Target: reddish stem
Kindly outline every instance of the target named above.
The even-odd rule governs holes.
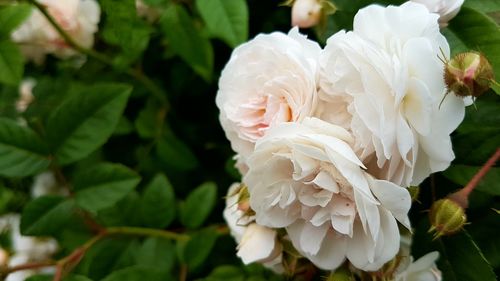
[[[474,176],[468,183],[465,187],[458,191],[450,195],[449,198],[453,200],[461,206],[461,207],[466,208],[468,207],[468,197],[469,195],[479,183],[481,180],[487,173],[495,164],[500,157],[500,147],[496,151],[483,166]]]
[[[462,189],[465,195],[467,196],[471,193],[481,180],[486,174],[494,165],[496,162],[500,157],[500,149],[499,147],[496,151],[484,165],[475,175],[463,189]]]
[[[63,266],[64,266],[63,264],[59,264],[56,269],[55,275],[54,276],[53,281],[60,281],[62,280],[63,270]]]
[[[45,261],[41,262],[38,262],[28,263],[16,266],[10,268],[5,272],[8,274],[18,271],[33,269],[38,269],[40,268],[53,266],[57,263],[54,261]]]

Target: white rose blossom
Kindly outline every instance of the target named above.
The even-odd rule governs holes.
[[[321,86],[320,97],[322,101],[319,112],[321,118],[342,126],[353,133],[355,141],[354,148],[357,154],[376,178],[389,180],[401,186],[418,185],[432,173],[446,169],[454,158],[450,135],[464,118],[464,100],[451,94],[439,105],[446,91],[443,75],[444,67],[438,56],[445,55],[447,59],[450,53],[447,41],[440,33],[437,21],[438,15],[430,13],[422,4],[408,2],[400,6],[385,7],[372,5],[360,10],[354,18],[354,29],[351,33],[342,31],[329,38],[321,59]]]
[[[6,258],[7,263],[9,267],[12,267],[31,262],[37,262],[46,260],[55,253],[58,249],[57,241],[51,238],[38,238],[22,236],[20,233],[20,214],[7,214],[0,217],[0,233],[6,232],[10,232],[10,238],[13,255]],[[40,270],[27,270],[15,272],[7,276],[6,281],[22,281],[35,274],[42,273],[54,273],[54,267],[50,267]]]
[[[353,140],[350,134],[343,128],[314,118],[305,118],[302,123],[282,123],[270,129],[264,137],[258,140],[254,151],[247,161],[249,169],[243,180],[247,185],[250,196],[250,205],[255,214],[257,224],[273,228],[285,228],[295,248],[320,268],[330,270],[337,268],[347,259],[357,268],[370,271],[376,270],[395,256],[399,249],[400,237],[397,220],[409,229],[408,213],[411,203],[410,195],[407,190],[388,181],[378,180],[366,173],[363,165],[350,147]]]
[[[299,33],[298,28],[294,28],[287,34],[276,32],[265,35],[260,35],[235,49],[229,61],[222,72],[219,82],[219,89],[216,99],[216,103],[220,111],[220,121],[227,137],[230,141],[233,150],[241,156],[240,161],[244,162],[246,157],[253,151],[254,143],[265,134],[268,128],[283,122],[297,122],[314,113],[317,104],[318,58],[321,49],[318,44],[308,39]]]
[[[239,192],[242,186],[238,183],[234,183],[228,190],[226,201],[226,206],[223,215],[229,227],[231,234],[235,239],[238,244],[237,249],[238,249],[237,256],[240,257],[245,264],[249,264],[254,262],[258,262],[278,273],[283,272],[283,268],[281,264],[282,260],[282,246],[277,240],[277,233],[275,230],[256,224],[253,216],[246,216],[244,211],[240,210],[239,206]]]
[[[411,0],[411,1],[422,4],[426,6],[430,12],[439,14],[440,15],[439,19],[439,23],[441,27],[447,26],[448,22],[452,19],[459,13],[460,9],[464,2],[464,0]]]
[[[39,3],[46,7],[49,13],[62,28],[65,31],[80,45],[85,48],[89,48],[93,46],[94,40],[94,34],[98,29],[98,25],[100,17],[100,8],[96,0],[38,0]],[[53,54],[61,58],[65,58],[77,54],[64,40],[50,23],[39,10],[33,9],[32,13],[25,22],[12,33],[12,39],[21,45],[21,49],[26,57],[38,63],[42,62],[46,54]]]

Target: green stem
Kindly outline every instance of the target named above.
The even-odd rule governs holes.
[[[49,13],[44,5],[40,3],[35,0],[26,0],[31,4],[35,6],[44,16],[55,29],[68,45],[78,52],[93,58],[99,61],[116,69],[116,66],[112,60],[106,56],[92,49],[83,47],[74,40],[57,22]],[[121,71],[132,77],[136,80],[141,83],[167,108],[169,107],[168,101],[163,90],[159,87],[148,77],[142,73],[142,72],[132,68],[129,68]]]
[[[169,231],[163,230],[154,229],[137,227],[111,227],[106,229],[105,233],[108,235],[120,234],[125,235],[148,236],[158,237],[180,241],[189,239],[189,235]]]

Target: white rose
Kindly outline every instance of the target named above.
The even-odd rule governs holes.
[[[245,264],[249,264],[254,262],[258,262],[271,269],[277,272],[283,272],[282,263],[282,246],[277,240],[277,232],[272,229],[256,224],[253,216],[247,216],[244,211],[239,208],[241,185],[235,182],[229,189],[226,201],[226,206],[223,215],[229,227],[231,234],[238,243],[237,250],[238,248],[237,256],[240,257]]]
[[[439,24],[443,27],[447,26],[447,23],[459,13],[460,9],[464,2],[464,0],[411,0],[411,1],[425,5],[430,12],[440,14],[439,20]]]
[[[216,103],[220,111],[220,121],[228,139],[230,140],[233,150],[240,154],[243,160],[253,151],[254,143],[265,134],[268,128],[283,122],[295,122],[312,115],[316,107],[317,101],[318,57],[321,49],[317,43],[309,40],[298,32],[298,28],[293,28],[288,35],[278,32],[259,36],[235,49],[230,60],[222,72],[216,99]]]
[[[439,109],[439,104],[446,92],[446,88],[443,77],[444,65],[438,58],[442,53],[449,58],[449,47],[445,38],[440,34],[436,14],[431,13],[421,4],[409,2],[399,7],[392,6],[386,7],[372,5],[360,10],[354,18],[354,31],[348,32],[341,31],[329,38],[321,59],[321,88],[320,97],[323,102],[320,107],[321,118],[340,125],[351,131],[355,139],[354,149],[368,168],[369,172],[380,179],[386,179],[403,186],[417,185],[432,173],[446,169],[454,158],[450,137],[450,133],[459,125],[464,116],[464,103],[462,99],[449,94]]]
[[[100,8],[98,4],[95,0],[38,0],[38,2],[46,7],[49,13],[64,30],[80,45],[85,48],[89,48],[93,46],[94,40],[94,34],[97,30],[100,16]],[[12,33],[12,39],[20,44],[23,52],[27,58],[39,62],[43,61],[45,54],[53,54],[64,59],[77,53],[69,46],[40,11],[33,9],[32,13],[26,21]]]
[[[411,204],[410,196],[407,190],[390,182],[375,179],[363,170],[363,165],[350,147],[352,139],[349,133],[341,127],[330,124],[315,118],[305,118],[302,123],[282,123],[269,130],[267,134],[257,142],[254,153],[248,158],[249,171],[244,178],[250,195],[250,207],[254,210],[257,224],[273,228],[286,228],[292,242],[296,249],[322,269],[333,270],[343,263],[346,258],[356,267],[363,270],[375,270],[394,257],[399,249],[400,237],[397,220],[409,228],[407,213]]]
[[[292,17],[292,26],[297,26],[303,28],[308,28],[314,26],[319,22],[321,18],[321,14],[322,6],[319,0],[296,0],[293,4],[291,13]]]
[[[0,217],[0,232],[4,232],[6,231],[10,232],[10,237],[12,245],[12,251],[16,254],[27,256],[32,261],[39,261],[47,259],[58,250],[58,244],[54,239],[48,238],[40,238],[24,236],[20,234],[20,214],[7,214]]]

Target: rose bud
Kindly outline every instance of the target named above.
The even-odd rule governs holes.
[[[452,92],[461,97],[473,96],[472,97],[477,98],[489,89],[494,79],[494,74],[492,66],[484,56],[477,52],[466,52],[455,55],[450,61],[446,61],[444,78],[447,86],[448,92]]]
[[[298,26],[302,28],[307,28],[317,25],[321,18],[321,12],[322,6],[319,0],[296,0],[292,7],[292,26]]]
[[[457,232],[462,229],[466,222],[466,218],[465,211],[461,206],[454,201],[450,199],[442,199],[433,203],[429,213],[431,225],[429,232],[435,231],[435,239],[445,235],[449,235]]]

